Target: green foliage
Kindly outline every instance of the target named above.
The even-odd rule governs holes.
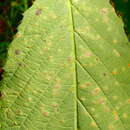
[[[108,1],[100,0],[101,1],[93,0],[55,0],[51,1],[47,0],[36,0],[33,6],[24,14],[24,18],[22,23],[19,27],[19,30],[9,49],[7,61],[5,68],[4,78],[1,83],[1,110],[0,115],[1,129],[6,130],[56,130],[130,130],[130,92],[129,81],[130,73],[130,46],[127,38],[124,32],[122,21],[118,18],[114,12],[114,10]]]

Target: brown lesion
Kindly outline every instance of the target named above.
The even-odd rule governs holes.
[[[42,9],[37,9],[35,13],[35,15],[39,16],[42,12]]]

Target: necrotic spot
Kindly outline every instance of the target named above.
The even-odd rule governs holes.
[[[15,50],[15,54],[18,55],[20,54],[20,50]]]
[[[39,15],[43,12],[42,11],[41,9],[37,9],[35,13],[35,15]]]

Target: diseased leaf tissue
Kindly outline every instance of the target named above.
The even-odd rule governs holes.
[[[0,114],[1,129],[6,130],[85,130],[130,130],[130,66],[130,46],[123,30],[123,26],[122,21],[118,18],[109,2],[105,0],[55,0],[51,1],[47,0],[37,0],[34,4],[24,15],[23,21],[19,28],[19,30],[9,49],[7,62],[4,68],[6,71],[4,75],[4,78],[1,83],[1,92],[2,96],[1,101],[1,110]]]

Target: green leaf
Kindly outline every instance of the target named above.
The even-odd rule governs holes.
[[[5,66],[5,71],[4,78],[1,83],[1,104],[2,108],[0,113],[1,127],[4,130],[130,130],[130,68],[130,46],[127,38],[123,30],[123,26],[122,21],[118,18],[109,2],[104,0],[96,1],[98,0],[52,0],[54,1],[46,0],[37,0],[34,4],[24,15],[23,21],[19,28],[19,31],[10,47],[7,62]]]

